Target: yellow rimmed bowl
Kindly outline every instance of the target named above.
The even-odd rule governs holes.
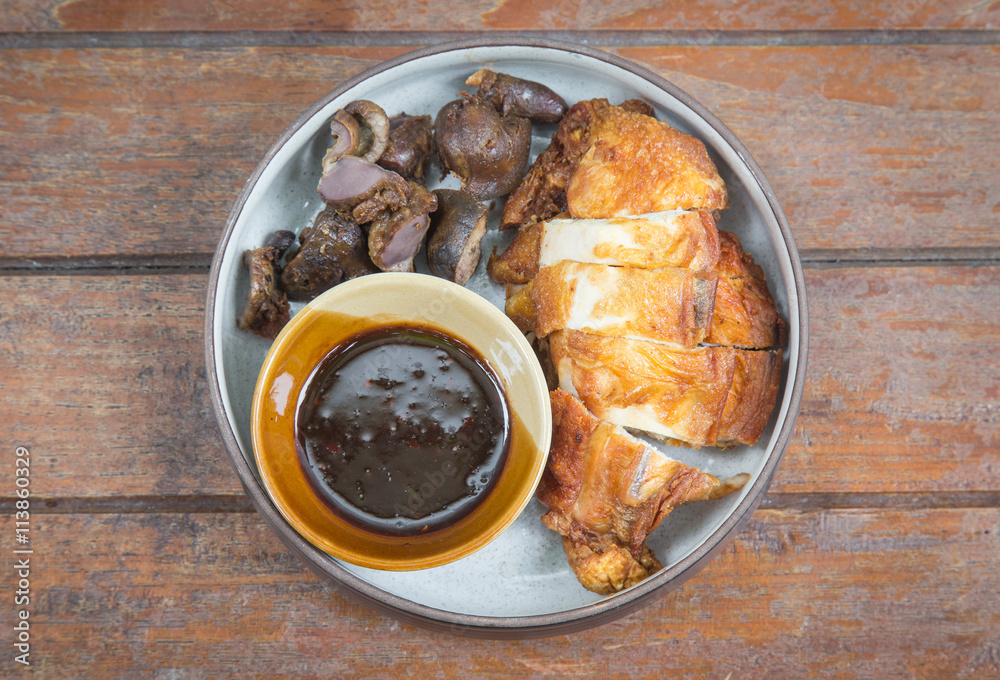
[[[436,277],[414,273],[385,273],[355,279],[330,289],[305,306],[281,331],[265,358],[255,389],[251,417],[253,454],[265,488],[282,515],[298,534],[334,557],[365,568],[400,571],[432,568],[466,557],[491,542],[513,523],[530,501],[546,464],[551,430],[551,414],[544,375],[532,349],[516,326],[494,305],[462,287]],[[313,489],[296,450],[296,408],[314,370],[332,350],[362,331],[385,326],[434,329],[475,350],[498,378],[509,409],[508,450],[498,478],[472,513],[439,530],[413,536],[391,535],[368,530],[339,516]]]

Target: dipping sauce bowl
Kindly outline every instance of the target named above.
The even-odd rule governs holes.
[[[267,492],[292,528],[313,544],[333,556],[364,567],[387,570],[412,570],[437,566],[467,556],[493,540],[513,522],[529,502],[545,467],[551,433],[551,414],[547,387],[540,365],[524,336],[498,308],[475,293],[435,276],[411,273],[379,273],[345,282],[323,293],[292,318],[272,344],[258,377],[252,405],[252,439],[255,458]],[[441,457],[433,456],[436,443],[432,438],[423,449],[426,471],[407,464],[417,453],[416,442],[396,435],[396,423],[391,417],[380,423],[365,422],[379,430],[384,450],[370,466],[353,466],[357,480],[340,478],[342,494],[330,490],[316,461],[338,458],[342,453],[335,441],[328,452],[322,444],[310,443],[309,450],[322,449],[323,459],[308,455],[302,438],[303,396],[319,392],[315,384],[335,354],[386,332],[413,332],[441,340],[443,346],[480,362],[506,404],[499,417],[502,454],[493,457],[493,467],[465,469],[467,446],[441,447]],[[403,514],[397,519],[384,515],[364,521],[366,476],[387,477],[385,466],[371,470],[386,461],[398,460],[401,467],[388,470],[398,478],[401,468],[413,475],[412,483],[396,498],[379,498],[381,506],[398,507]],[[402,365],[410,354],[382,354],[398,365],[385,364],[382,370],[396,373],[386,384],[398,385],[403,374],[417,375],[405,394],[377,398],[411,403],[415,412],[436,395],[411,391],[434,386],[426,372],[433,366]],[[477,489],[461,503],[452,503],[423,523],[420,506],[455,476],[463,479],[472,473]],[[369,377],[357,384],[356,413],[341,396],[336,418],[343,432],[375,399],[363,389],[378,381],[378,366],[360,365],[357,374]],[[481,414],[452,414],[448,417],[472,424]],[[355,487],[361,490],[348,502],[342,487]],[[453,520],[449,520],[448,507],[458,507]],[[404,515],[416,509],[417,519]]]

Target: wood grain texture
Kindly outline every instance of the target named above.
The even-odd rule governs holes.
[[[13,386],[0,405],[8,437],[33,451],[33,492],[42,496],[222,493],[241,492],[240,484],[227,458],[211,408],[205,370],[202,334],[205,276],[138,276],[122,277],[0,278],[0,346],[6,358],[4,384]]]
[[[0,50],[0,153],[11,161],[0,165],[0,258],[34,258],[209,253],[214,249],[234,199],[266,148],[295,117],[338,83],[409,48],[249,47],[212,50],[152,49]],[[621,48],[620,55],[648,65],[715,111],[746,145],[771,181],[791,221],[799,249],[854,253],[870,249],[997,249],[1000,245],[1000,184],[1000,139],[993,113],[1000,105],[994,74],[1000,71],[1000,47],[880,47],[721,48]],[[48,231],[59,224],[58,239]]]
[[[65,255],[103,253],[182,253],[214,251],[229,211],[245,181],[270,144],[299,113],[340,82],[402,50],[323,50],[306,55],[289,50],[235,50],[195,52],[111,50],[1,53],[0,87],[7,95],[0,102],[5,127],[0,142],[7,157],[18,159],[0,168],[0,241],[3,255]],[[50,225],[61,225],[58,238],[52,237]]]
[[[1000,69],[1000,49],[984,48],[963,53],[936,47],[805,47],[772,49],[695,48],[667,53],[650,49],[621,49],[621,55],[648,65],[697,98],[733,130],[758,161],[775,190],[792,225],[799,249],[994,246],[1000,233],[1000,186],[991,177],[997,170],[1000,136],[990,114],[1000,103],[1000,92],[986,85],[991,71]]]
[[[399,678],[404,677],[463,678],[694,678],[759,677],[782,678],[986,678],[1000,672],[1000,573],[994,568],[1000,544],[1000,510],[757,512],[743,532],[689,583],[636,613],[605,626],[569,636],[518,642],[462,639],[412,628],[353,603],[319,580],[285,550],[256,514],[142,515],[41,515],[32,521],[31,617],[33,677],[128,679],[139,677]],[[0,625],[13,625],[9,607],[0,614]]]
[[[842,491],[976,489],[1000,488],[1000,307],[1000,267],[966,268],[835,269],[805,272],[810,313],[810,353],[805,394],[794,440],[771,489],[777,491],[818,491],[820,487]]]
[[[1000,489],[1000,381],[999,268],[899,268],[806,270],[812,334],[807,384],[796,432],[771,489],[778,492],[817,493],[943,492]],[[0,404],[0,416],[15,444],[31,447],[38,468],[37,493],[52,497],[241,493],[238,481],[228,462],[209,402],[202,347],[203,276],[171,275],[65,277],[0,277],[0,348],[11,357],[4,382],[16,386]]]
[[[661,2],[636,0],[608,3],[599,0],[535,2],[524,0],[480,0],[429,5],[418,0],[407,0],[389,5],[337,1],[301,0],[278,4],[258,0],[238,3],[233,0],[150,0],[139,7],[125,0],[33,0],[28,2],[0,1],[0,30],[26,32],[49,31],[241,31],[264,30],[329,31],[384,31],[415,30],[433,32],[452,30],[584,30],[617,29],[648,31],[664,30],[747,30],[856,29],[879,30],[906,29],[986,29],[1000,26],[1000,13],[994,3],[962,0],[943,2],[908,0],[874,4],[858,0],[826,0],[806,6],[791,1],[734,3],[725,0]]]

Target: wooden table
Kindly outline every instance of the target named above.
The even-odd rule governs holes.
[[[3,545],[0,576],[0,677],[19,677],[16,611],[30,612],[30,661],[36,678],[83,678],[585,677],[1000,678],[1000,106],[1000,5],[976,0],[799,3],[783,0],[580,3],[483,0],[453,7],[406,0],[391,3],[77,0],[0,0],[0,319]],[[552,37],[584,43],[645,65],[687,91],[721,118],[754,154],[785,207],[804,264],[811,318],[809,377],[794,439],[765,501],[738,538],[692,581],[637,613],[586,633],[520,642],[461,639],[404,625],[342,597],[292,557],[249,505],[223,449],[206,388],[202,325],[209,263],[234,198],[266,148],[299,112],[351,75],[420,46],[484,35]],[[15,544],[18,452],[30,459],[29,543]],[[13,605],[19,585],[14,550],[30,548],[30,605]]]

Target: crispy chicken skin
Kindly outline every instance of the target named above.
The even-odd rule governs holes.
[[[753,445],[759,440],[777,402],[782,368],[783,352],[779,349],[771,351],[749,351],[733,350],[735,361],[733,380],[722,415],[717,434],[716,446],[727,448],[742,444]]]
[[[539,267],[539,254],[545,229],[545,223],[532,223],[518,230],[517,235],[503,253],[498,255],[495,248],[487,263],[487,273],[494,282],[500,284],[523,284],[528,282],[537,274]]]
[[[548,219],[567,210],[566,190],[573,172],[582,157],[589,148],[589,131],[600,112],[612,107],[606,99],[594,99],[579,102],[571,107],[563,117],[548,147],[537,157],[519,186],[507,199],[501,219],[501,230]],[[648,104],[639,100],[627,100],[618,109],[652,117],[653,111]]]
[[[638,557],[634,556],[624,547],[609,540],[587,539],[583,531],[576,531],[575,536],[562,536],[562,544],[570,566],[580,583],[588,590],[603,595],[615,593],[639,583],[660,570],[662,566],[650,549],[644,544]],[[554,520],[550,528],[559,531]]]
[[[715,273],[698,273],[679,268],[643,269],[564,261],[540,270],[536,277],[508,299],[506,313],[524,331],[532,330],[539,339],[559,329],[574,329],[602,335],[649,338],[691,349],[706,337],[710,328],[717,278]]]
[[[744,252],[737,237],[732,233],[719,231],[720,257],[718,266],[719,278],[711,331],[706,339],[707,343],[757,349],[782,347],[785,341],[786,323],[777,311],[762,268],[754,262],[752,256]]]
[[[756,349],[780,347],[784,344],[785,323],[778,313],[765,284],[755,279],[735,278],[719,275],[711,330],[706,339],[708,343]]]
[[[764,351],[715,346],[683,351],[662,343],[599,336],[575,331],[559,331],[548,336],[548,348],[560,388],[577,396],[598,417],[627,428],[644,432],[655,438],[696,447],[708,445],[727,448],[741,444],[753,445],[758,441],[776,404],[782,367],[782,350]]]
[[[617,107],[608,107],[601,110],[589,132],[588,149],[575,168],[566,189],[567,209],[574,218],[603,218],[650,213],[673,209],[721,210],[728,207],[728,197],[725,185],[701,141],[649,116],[626,111]]]
[[[566,218],[556,218],[540,223],[534,223],[522,228],[503,254],[491,256],[488,266],[489,275],[496,283],[526,283],[536,275],[539,268],[566,260],[577,262],[654,269],[666,267],[684,267],[697,272],[715,268],[720,256],[719,238],[714,219],[710,212],[677,210],[644,215],[640,217],[578,220]]]
[[[678,440],[694,447],[715,444],[720,422],[733,380],[735,361],[731,347],[702,347],[692,350],[680,350],[662,343],[599,336],[576,331],[559,331],[549,335],[549,348],[561,388],[577,396],[594,415],[615,424],[642,431],[663,440]]]
[[[549,460],[536,496],[550,511],[542,518],[545,525],[563,535],[563,545],[571,566],[582,584],[590,590],[604,594],[634,585],[662,567],[645,544],[646,538],[675,507],[687,502],[712,498],[740,487],[741,483],[724,485],[713,476],[674,460],[620,428],[594,417],[580,401],[563,391],[557,390],[550,394],[553,414],[553,436]]]

